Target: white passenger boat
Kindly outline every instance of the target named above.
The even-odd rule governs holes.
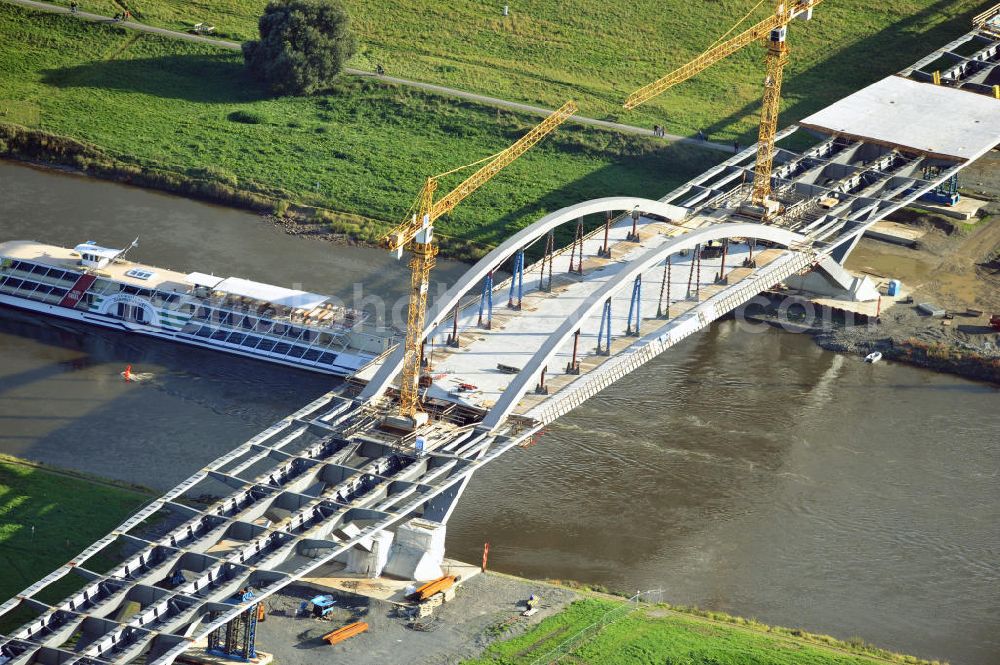
[[[882,352],[875,351],[867,355],[864,360],[868,363],[876,363],[882,359]]]
[[[366,328],[364,314],[331,303],[327,296],[269,285],[234,277],[224,278],[196,272],[184,274],[128,261],[123,257],[128,250],[110,249],[88,242],[69,249],[27,241],[0,242],[0,304],[105,327],[142,334],[333,375],[347,375],[363,367],[394,344],[393,336]]]

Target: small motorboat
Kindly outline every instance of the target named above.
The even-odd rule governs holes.
[[[865,362],[870,363],[876,363],[882,359],[882,353],[877,351],[876,351],[869,354],[864,358]]]

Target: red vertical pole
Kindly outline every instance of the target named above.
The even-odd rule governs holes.
[[[612,215],[611,211],[607,211],[604,232],[604,241],[602,249],[599,251],[599,255],[605,258],[610,258],[609,241],[609,232]]]
[[[490,546],[489,541],[484,543],[481,568],[481,572],[485,572],[487,568],[488,554],[489,554]]]
[[[548,393],[547,389],[545,385],[545,378],[547,367],[548,366],[544,366],[541,371],[538,383],[535,390],[536,394],[546,394]]]
[[[881,303],[881,298],[882,300],[881,293],[878,298],[877,306],[876,317],[880,317]]]
[[[572,359],[567,366],[566,373],[571,374],[579,374],[579,368],[577,359],[578,355],[578,346],[580,334],[580,330],[577,330],[574,335],[574,342],[573,346]]]

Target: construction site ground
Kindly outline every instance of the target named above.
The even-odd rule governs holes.
[[[478,655],[494,640],[516,635],[559,611],[580,596],[574,590],[488,572],[473,577],[460,585],[453,600],[437,607],[429,617],[418,619],[419,626],[410,628],[411,622],[393,602],[350,594],[337,593],[337,609],[325,619],[296,617],[300,603],[318,594],[317,590],[303,586],[292,586],[268,600],[268,618],[258,625],[257,644],[263,651],[280,654],[281,665],[313,665],[317,663],[363,665],[382,665],[399,662],[430,664],[458,663]],[[355,621],[365,621],[370,630],[333,647],[321,639],[323,635]],[[525,601],[532,593],[540,597],[540,610],[530,617],[522,616]]]
[[[986,358],[1000,358],[1000,334],[987,326],[991,314],[1000,314],[1000,151],[993,150],[966,169],[962,177],[962,190],[988,202],[973,224],[909,208],[890,217],[893,222],[923,231],[914,249],[867,238],[863,239],[845,264],[853,272],[870,275],[877,283],[895,279],[902,281],[904,292],[912,296],[912,303],[900,302],[889,309],[883,308],[880,324],[874,327],[839,328],[820,337],[820,341],[825,347],[840,351],[864,353],[890,341],[914,340],[919,343],[944,346],[961,352],[978,354]],[[954,314],[954,319],[935,318],[918,311],[917,305],[926,301]]]

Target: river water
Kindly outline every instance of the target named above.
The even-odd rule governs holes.
[[[473,480],[449,525],[449,555],[475,561],[489,540],[491,568],[532,577],[572,579],[622,590],[664,588],[666,599],[848,638],[856,636],[888,648],[969,665],[1000,664],[1000,391],[992,387],[896,364],[871,365],[819,349],[807,337],[723,322],[693,337],[549,428],[533,447],[515,450]],[[330,387],[332,379],[251,361],[0,310],[0,451],[164,489]],[[141,235],[135,258],[174,269],[230,274],[352,298],[356,282],[393,303],[406,288],[406,267],[375,250],[337,247],[286,235],[252,215],[131,188],[0,163],[0,238],[34,238],[63,245],[89,239],[119,245]],[[117,374],[125,363],[157,376],[150,383],[125,385]],[[437,276],[453,280],[462,267],[444,262]]]

